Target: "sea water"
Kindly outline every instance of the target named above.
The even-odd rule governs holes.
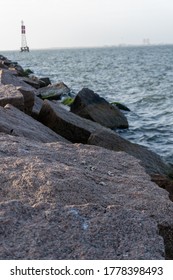
[[[32,50],[28,53],[21,53],[17,51],[12,52],[0,52],[8,58],[19,63],[24,69],[28,68],[34,71],[34,74],[39,77],[49,77],[52,83],[63,81],[76,95],[84,86],[90,88],[110,102],[116,101],[122,103],[128,107],[131,111],[125,113],[129,123],[129,129],[118,130],[118,133],[123,137],[135,143],[141,144],[148,147],[160,155],[167,161],[173,163],[173,45],[164,45],[162,46],[142,46],[90,48],[57,49],[47,50]]]

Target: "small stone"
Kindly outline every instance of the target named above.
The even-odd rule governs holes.
[[[106,184],[105,182],[101,181],[99,184],[103,186],[107,185]]]
[[[94,166],[89,166],[90,170],[93,171],[96,169]]]
[[[108,171],[108,175],[110,176],[114,176],[114,173],[110,171]]]

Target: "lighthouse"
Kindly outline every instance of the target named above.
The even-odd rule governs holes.
[[[21,21],[21,50],[20,48],[21,52],[29,52],[29,47],[27,46],[26,35],[26,31],[25,26],[23,21]]]

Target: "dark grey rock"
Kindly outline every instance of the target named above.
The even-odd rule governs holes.
[[[146,172],[152,176],[155,174],[169,175],[168,174],[170,170],[170,166],[166,164],[160,156],[145,147],[144,146],[132,143],[129,141],[120,137],[117,133],[111,131],[107,131],[101,130],[103,131],[97,131],[91,134],[88,140],[88,144],[93,145],[99,146],[115,151],[123,151],[131,155],[140,160],[141,165],[145,168]]]
[[[34,107],[33,105],[31,116],[36,119],[38,119],[39,114],[41,109],[43,105],[43,100],[38,97],[35,95],[34,100]]]
[[[22,87],[26,87],[31,90],[33,90],[33,86],[32,88],[29,84],[25,83],[22,79],[24,78],[16,76],[16,72],[8,70],[2,69],[0,71],[0,84],[3,85],[10,85],[10,84],[16,87],[20,86]]]
[[[128,128],[128,123],[127,119],[123,113],[116,107],[110,104],[103,98],[91,90],[86,88],[83,88],[77,95],[74,100],[74,101],[71,105],[71,112],[72,112],[84,118],[89,119],[109,128]]]
[[[44,87],[50,85],[51,83],[50,78],[48,77],[44,77],[39,79],[40,83],[40,87]]]
[[[67,85],[65,85],[62,81],[61,83],[53,84],[46,87],[40,88],[37,93],[38,96],[43,99],[54,100],[60,100],[62,96],[66,96],[66,95],[70,94],[70,90]]]
[[[65,138],[74,143],[87,143],[89,137],[90,137],[91,133],[95,131],[103,128],[102,126],[96,123],[89,120],[84,119],[62,108],[62,106],[60,105],[47,100],[45,100],[41,109],[38,117],[39,121],[53,130]]]
[[[3,132],[9,134],[18,136],[22,136],[28,139],[32,140],[36,140],[40,142],[52,142],[63,141],[67,143],[68,141],[59,135],[55,133],[47,127],[32,118],[24,113],[20,111],[16,108],[9,104],[4,108],[0,107],[0,132]]]
[[[169,167],[159,156],[142,145],[134,144],[126,140],[121,137],[116,133],[110,129],[104,127],[96,123],[86,119],[82,118],[77,115],[72,113],[65,110],[60,106],[49,101],[44,101],[42,108],[39,115],[39,119],[42,123],[50,128],[65,138],[74,143],[81,143],[99,146],[106,148],[110,150],[119,151],[124,151],[140,160],[142,165],[145,167],[147,173],[151,175],[155,174],[159,174],[166,175],[169,171]]]

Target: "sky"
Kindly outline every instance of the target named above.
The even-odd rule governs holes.
[[[23,20],[26,27],[26,37],[28,46],[32,49],[36,49],[55,48],[109,46],[125,44],[135,44],[139,45],[149,40],[151,44],[173,44],[173,0],[0,0],[0,50],[16,50],[20,49],[21,43],[21,20]]]

